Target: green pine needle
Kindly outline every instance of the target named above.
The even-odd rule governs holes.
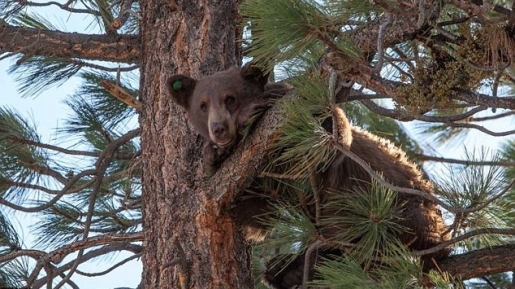
[[[26,284],[21,280],[27,280],[29,275],[29,266],[28,257],[22,257],[0,264],[0,288],[21,288]]]
[[[67,98],[64,102],[72,109],[73,113],[66,121],[64,127],[60,128],[59,132],[63,138],[69,140],[71,135],[75,137],[80,136],[78,143],[84,144],[88,144],[99,151],[104,149],[112,141],[126,132],[129,123],[135,120],[136,113],[134,109],[114,97],[103,88],[99,83],[102,78],[112,82],[116,81],[114,77],[105,73],[98,74],[89,72],[80,74],[85,81],[76,93],[72,96]],[[120,149],[127,153],[135,152],[139,149],[135,142],[129,142]],[[127,85],[121,85],[125,90],[135,96],[137,95],[137,90]]]
[[[281,100],[286,102],[284,103],[285,111],[285,119],[283,125],[280,130],[281,136],[274,145],[274,149],[278,156],[273,160],[268,169],[275,172],[274,166],[280,167],[283,173],[294,178],[306,178],[313,172],[320,172],[326,169],[329,164],[334,160],[337,150],[334,146],[334,140],[331,134],[322,127],[322,122],[331,117],[330,103],[328,95],[327,82],[318,74],[313,73],[307,76],[299,76],[292,78],[292,82],[296,87],[298,98]]]
[[[0,254],[4,254],[17,250],[21,249],[22,247],[21,241],[19,236],[15,229],[6,216],[0,212]]]
[[[361,264],[349,258],[344,257],[340,257],[333,260],[324,261],[324,263],[316,268],[317,272],[316,278],[311,284],[327,288],[342,289],[359,289],[363,288],[376,289],[381,289],[383,288],[372,279],[370,275],[363,270]]]
[[[96,109],[99,115],[104,119],[109,120],[113,127],[118,123],[125,123],[136,116],[135,109],[127,105],[114,97],[99,84],[101,80],[106,80],[112,83],[117,83],[116,77],[112,74],[104,73],[85,72],[80,74],[80,76],[84,81],[79,88],[75,95],[71,97],[71,101],[75,99],[79,96],[88,95],[88,100]],[[131,86],[130,82],[138,79],[138,76],[126,71],[125,75],[128,77],[123,79],[117,84],[136,99],[139,93],[138,89]]]
[[[319,222],[325,226],[336,226],[340,233],[336,234],[333,241],[345,243],[355,243],[357,244],[348,251],[358,260],[362,263],[368,264],[376,258],[385,254],[394,247],[401,247],[400,242],[395,236],[408,229],[402,227],[399,223],[398,213],[402,204],[398,204],[397,195],[394,191],[389,190],[383,187],[375,181],[373,181],[369,191],[358,189],[351,192],[338,192],[333,194],[328,203],[324,204],[324,210],[330,212],[338,212],[337,214],[324,216]]]
[[[447,167],[448,171],[441,175],[453,176],[452,178],[440,179],[438,182],[437,192],[442,199],[451,206],[455,208],[474,208],[479,206],[490,200],[494,196],[505,190],[511,179],[505,177],[503,168],[499,166],[455,166],[453,167]],[[509,225],[512,203],[507,198],[500,198],[495,200],[483,209],[463,215],[459,215],[459,221],[456,228],[463,233],[473,229],[493,227],[508,227]],[[474,238],[468,239],[461,244],[469,248],[477,248],[504,243],[504,237],[501,235],[492,235],[484,234]],[[478,152],[467,152],[466,159],[472,162],[481,161],[489,161],[496,162],[501,161],[501,157],[497,154],[491,155],[485,150]]]
[[[39,149],[29,145],[30,142],[40,142],[40,139],[34,127],[31,125],[17,113],[7,108],[0,108],[0,166],[2,169],[0,172],[0,192],[5,194],[4,197],[11,195],[18,199],[25,198],[24,189],[11,187],[11,182],[14,181],[25,183],[32,183],[38,176],[37,169],[48,167],[48,156]]]
[[[73,60],[67,59],[62,59],[53,57],[33,56],[27,59],[26,59],[18,65],[14,65],[9,68],[8,73],[12,73],[16,76],[16,80],[21,84],[19,89],[23,96],[35,96],[48,88],[60,85],[76,74],[81,69],[81,65],[73,63]]]
[[[380,11],[365,1],[325,1],[303,0],[247,0],[242,5],[242,13],[247,17],[251,34],[251,45],[247,48],[249,56],[254,57],[253,61],[269,67],[271,61],[276,63],[292,60],[314,51],[317,46],[321,45],[325,47],[329,46],[333,51],[347,56],[351,59],[361,57],[361,51],[347,38],[335,37],[343,29],[350,30],[353,26],[345,24],[349,19],[355,23],[359,21],[365,21]]]
[[[273,228],[273,237],[268,239],[263,244],[257,245],[263,248],[277,248],[288,249],[296,251],[301,251],[307,248],[317,237],[317,231],[313,223],[309,217],[304,214],[300,208],[289,205],[285,203],[274,203],[271,215],[269,216],[263,216],[263,223],[272,228]]]
[[[277,61],[283,61],[294,57],[307,49],[316,43],[316,38],[311,30],[315,25],[314,21],[321,21],[324,19],[321,7],[316,1],[290,0],[285,1],[267,0],[251,0],[243,3],[241,8],[243,14],[250,18],[251,22],[252,40],[252,44],[248,52],[259,63],[267,64],[269,59],[277,59]]]
[[[464,289],[463,282],[460,280],[453,278],[448,273],[444,272],[438,272],[434,270],[431,270],[427,275],[430,281],[434,286],[434,288],[441,289]]]
[[[25,27],[38,29],[45,30],[60,30],[54,24],[43,17],[37,14],[32,13],[32,14],[25,13],[23,14],[17,14],[13,16],[13,25]]]
[[[421,267],[416,261],[409,257],[409,253],[401,249],[396,251],[392,249],[395,254],[384,260],[386,265],[382,265],[377,261],[370,270],[364,269],[361,263],[357,260],[347,255],[336,257],[326,260],[316,267],[317,272],[315,276],[315,280],[310,283],[313,285],[330,288],[340,288],[344,289],[351,288],[374,288],[389,289],[412,288],[418,288],[418,278],[421,274]]]

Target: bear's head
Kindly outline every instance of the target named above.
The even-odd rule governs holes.
[[[209,140],[219,148],[226,148],[231,146],[237,141],[239,133],[243,128],[249,117],[250,112],[253,108],[255,101],[264,91],[269,76],[250,64],[241,68],[235,67],[197,80],[188,76],[179,74],[171,76],[167,82],[169,92],[175,102],[185,108],[190,122],[194,127],[204,138]]]

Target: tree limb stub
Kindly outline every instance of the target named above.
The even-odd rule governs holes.
[[[142,110],[142,103],[120,86],[109,81],[105,79],[101,79],[99,84],[103,87],[113,96],[124,103],[136,109],[138,112]]]
[[[77,58],[93,60],[107,61],[131,63],[138,63],[140,59],[140,44],[138,35],[117,35],[113,36],[103,35],[96,35],[73,33],[68,33],[57,31],[52,31],[21,27],[17,27],[8,25],[4,26],[0,26],[0,52],[23,53],[23,54],[34,55]]]

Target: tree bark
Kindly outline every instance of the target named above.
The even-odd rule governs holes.
[[[515,266],[515,258],[513,258],[513,253],[515,250],[515,245],[511,244],[512,245],[506,245],[482,249],[458,255],[451,256],[439,262],[438,265],[439,269],[450,274],[452,276],[464,280],[480,277],[487,275],[511,271]]]
[[[21,53],[31,55],[54,56],[62,58],[76,58],[131,63],[138,63],[140,54],[139,39],[138,35],[93,35],[74,33],[68,33],[57,31],[51,31],[31,28],[10,26],[6,23],[0,23],[0,54],[4,52]]]
[[[198,77],[239,64],[240,58],[236,40],[240,33],[236,25],[239,18],[237,1],[168,1],[168,7],[162,1],[150,0],[141,3],[142,18],[141,27],[142,54],[141,89],[143,109],[140,121],[142,130],[143,192],[143,213],[145,233],[142,284],[144,288],[249,288],[253,286],[250,271],[250,250],[228,213],[222,210],[223,204],[212,199],[213,189],[202,185],[204,177],[199,167],[202,141],[187,123],[184,112],[167,97],[165,83],[166,78],[176,72]]]

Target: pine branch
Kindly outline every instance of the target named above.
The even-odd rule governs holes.
[[[451,127],[462,128],[469,128],[476,129],[486,134],[497,137],[502,136],[506,136],[510,135],[515,134],[515,130],[513,130],[497,132],[492,131],[482,126],[474,124],[468,123],[464,123],[448,122],[445,124]]]
[[[101,276],[106,274],[123,265],[128,262],[138,258],[141,258],[141,254],[139,253],[134,255],[133,255],[119,262],[107,269],[103,271],[95,273],[88,273],[77,270],[77,274],[84,276],[89,277]]]
[[[380,115],[390,117],[402,121],[407,121],[418,120],[428,122],[436,123],[458,121],[466,119],[479,112],[486,110],[487,108],[482,106],[478,106],[467,111],[467,112],[460,114],[455,114],[447,116],[438,116],[418,115],[410,114],[402,110],[396,109],[390,109],[382,107],[374,102],[370,100],[365,99],[360,101],[363,105],[373,112]]]
[[[445,248],[449,246],[468,239],[472,237],[488,234],[497,234],[502,235],[511,236],[515,235],[515,229],[509,228],[503,229],[505,228],[481,228],[466,233],[458,236],[447,241],[445,241],[434,247],[428,249],[416,251],[412,252],[412,255],[416,256],[420,256],[430,254],[436,252]]]
[[[42,287],[46,283],[50,281],[55,277],[59,275],[62,277],[65,277],[63,273],[69,270],[73,265],[76,261],[81,264],[87,261],[97,257],[102,256],[109,253],[123,250],[132,252],[137,254],[133,256],[139,256],[142,250],[142,246],[129,243],[125,243],[115,244],[112,243],[97,249],[93,250],[86,253],[80,258],[71,261],[59,267],[52,270],[51,274],[36,280],[34,282],[31,288],[35,289]]]
[[[430,20],[438,16],[440,12],[440,6],[431,0],[425,0],[415,7],[407,6],[406,3],[401,3],[404,7],[401,6],[401,13],[397,13],[391,14],[386,13],[367,23],[359,29],[353,30],[347,37],[351,37],[364,55],[370,55],[376,53],[378,47],[377,42],[380,37],[380,27],[385,23],[390,23],[383,39],[383,47],[390,47],[396,44],[414,39],[414,36],[422,32],[427,26]]]
[[[475,106],[508,109],[515,109],[515,97],[511,96],[501,97],[493,97],[489,95],[460,88],[456,88],[452,91],[456,93],[455,99],[462,101]],[[394,99],[396,89],[406,85],[406,84],[389,80],[375,75],[368,76],[362,75],[360,79],[362,83],[366,83],[368,88],[373,90],[383,95],[388,95]]]
[[[20,53],[31,56],[35,55],[44,56],[50,56],[66,58],[78,58],[85,59],[129,63],[138,63],[140,55],[139,39],[138,35],[118,35],[114,36],[100,35],[93,35],[74,33],[68,33],[57,31],[49,31],[30,28],[15,27],[5,23],[0,26],[0,54],[10,52],[11,54]]]
[[[446,272],[453,276],[458,277],[464,280],[502,272],[515,271],[515,258],[513,258],[513,253],[515,250],[515,244],[509,244],[511,245],[506,245],[480,249],[463,254],[451,256],[439,262],[438,267],[441,271]]]
[[[94,236],[87,239],[68,244],[48,253],[37,250],[19,250],[0,256],[0,264],[22,256],[28,256],[37,259],[44,259],[53,263],[60,263],[65,256],[76,251],[96,246],[120,243],[133,242],[138,242],[143,241],[143,232],[137,232],[138,233]]]

